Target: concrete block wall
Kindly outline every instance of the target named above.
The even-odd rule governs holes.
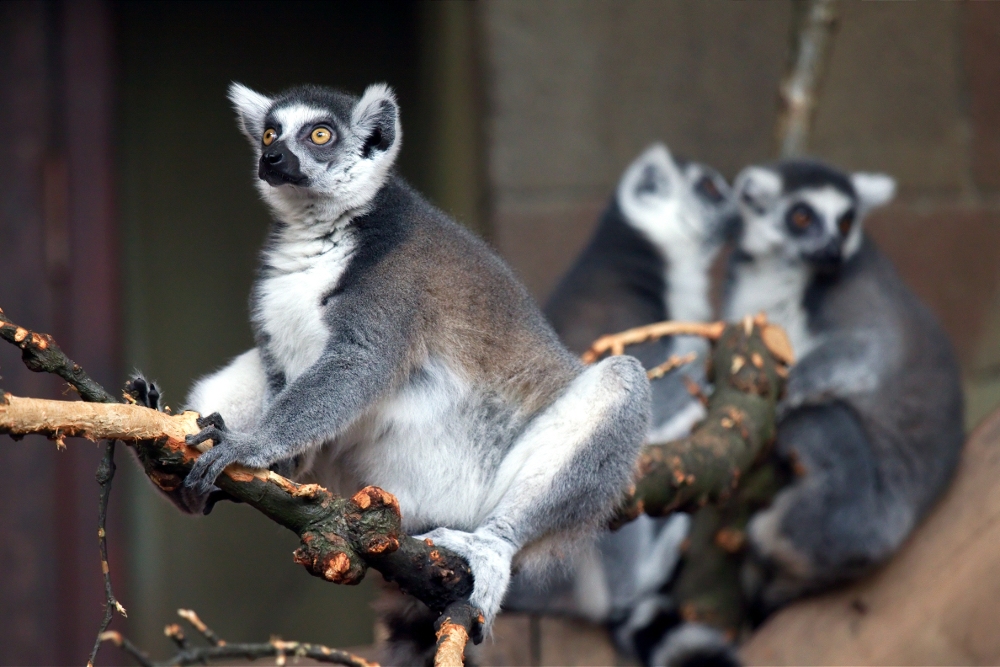
[[[554,0],[544,3],[486,2],[480,9],[487,88],[484,121],[491,238],[541,301],[587,239],[623,168],[650,141],[664,140],[676,153],[714,165],[731,179],[743,165],[773,159],[778,83],[786,64],[791,8],[789,3],[589,2]],[[895,262],[902,275],[939,315],[955,343],[967,377],[970,424],[1000,402],[1000,67],[1000,6],[989,3],[840,3],[840,21],[817,114],[811,153],[846,169],[886,171],[896,177],[901,189],[896,203],[869,219],[870,232]]]

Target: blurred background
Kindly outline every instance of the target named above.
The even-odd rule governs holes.
[[[9,160],[0,172],[0,308],[24,326],[53,333],[68,353],[109,388],[119,387],[134,367],[161,381],[169,404],[179,408],[190,382],[251,345],[246,299],[269,216],[253,190],[254,165],[224,95],[230,80],[269,92],[309,81],[360,93],[369,82],[386,81],[398,91],[405,136],[399,168],[427,197],[492,242],[542,301],[588,237],[624,166],[652,140],[664,140],[675,153],[712,164],[730,178],[744,165],[773,158],[778,84],[787,63],[791,3],[675,2],[117,2],[68,1],[0,2],[0,123]],[[917,293],[937,312],[956,345],[965,373],[970,428],[1000,402],[1000,4],[962,3],[843,3],[809,152],[843,168],[888,171],[901,185],[896,203],[871,217],[867,227]],[[117,591],[130,616],[113,624],[157,656],[170,650],[161,630],[179,607],[193,607],[226,639],[264,641],[270,634],[346,647],[372,641],[372,580],[353,588],[328,585],[291,563],[295,537],[243,506],[223,504],[208,518],[183,517],[144,479],[128,451],[119,451],[110,527],[111,565]],[[87,654],[104,610],[96,533],[98,447],[73,441],[64,453],[38,437],[15,443],[2,436],[0,450],[0,662],[7,664],[79,664]],[[15,349],[0,347],[0,387],[19,395],[61,397],[59,382],[24,371]],[[102,663],[122,659],[106,648]]]

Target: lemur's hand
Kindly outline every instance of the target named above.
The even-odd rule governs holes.
[[[125,384],[125,392],[135,400],[136,404],[156,410],[162,411],[161,398],[161,393],[156,383],[148,380],[141,374],[138,373]]]
[[[215,488],[214,483],[216,479],[230,464],[237,463],[248,467],[261,468],[267,467],[269,461],[264,461],[260,455],[260,448],[249,435],[228,430],[221,416],[217,413],[199,418],[197,422],[202,429],[199,433],[187,436],[186,441],[189,446],[196,446],[210,439],[215,445],[199,456],[184,481],[181,492],[184,501],[194,512],[203,507]]]

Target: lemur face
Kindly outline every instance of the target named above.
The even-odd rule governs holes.
[[[737,207],[730,188],[723,177],[711,167],[698,163],[683,163],[675,160],[663,144],[657,143],[646,149],[627,169],[618,186],[617,199],[624,216],[631,225],[642,232],[665,253],[681,247],[688,248],[693,243],[706,248],[718,248],[737,215]]]
[[[883,174],[855,173],[848,176],[822,163],[793,159],[770,166],[749,166],[737,177],[736,188],[743,225],[739,241],[740,248],[752,257],[777,256],[793,261],[802,261],[821,271],[835,270],[858,251],[862,238],[862,219],[869,211],[890,201],[894,194],[895,184],[892,178]]]
[[[383,184],[399,150],[401,141],[398,107],[392,90],[381,84],[370,86],[360,99],[331,89],[312,86],[293,88],[272,99],[234,82],[228,96],[236,108],[241,129],[253,146],[257,162],[258,188],[266,201],[279,211],[285,220],[328,218],[364,206]]]

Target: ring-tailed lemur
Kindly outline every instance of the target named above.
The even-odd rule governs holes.
[[[724,178],[707,165],[676,160],[663,144],[650,145],[626,170],[591,240],[554,292],[544,311],[569,349],[582,353],[598,336],[665,320],[706,321],[712,316],[709,294],[709,268],[738,217],[737,205]],[[665,624],[674,623],[675,610],[661,590],[672,574],[688,524],[688,515],[678,514],[669,519],[653,519],[644,515],[614,532],[601,535],[596,552],[582,552],[571,573],[539,590],[518,579],[507,606],[523,609],[580,613],[592,619],[610,623],[619,646],[646,661],[663,635]],[[705,413],[702,403],[690,394],[684,376],[703,384],[706,341],[683,336],[628,348],[648,369],[663,363],[673,354],[697,353],[701,359],[652,383],[653,415],[648,441],[666,441],[686,435]]]
[[[895,182],[887,175],[864,173],[845,174],[816,161],[790,161],[744,169],[736,183],[744,226],[733,258],[724,310],[729,321],[761,312],[787,330],[798,362],[791,369],[780,413],[776,450],[800,475],[776,497],[771,507],[752,518],[748,531],[753,554],[746,575],[748,587],[766,611],[804,593],[855,577],[888,558],[900,545],[951,478],[963,442],[962,399],[959,371],[950,343],[933,315],[910,291],[861,228],[864,215],[893,198]]]
[[[271,98],[234,83],[229,92],[242,130],[254,149],[260,195],[276,216],[250,300],[257,346],[194,385],[187,406],[207,416],[191,445],[211,439],[216,444],[200,456],[183,484],[188,510],[200,510],[218,475],[231,463],[261,468],[283,463],[296,478],[316,481],[347,495],[370,483],[395,494],[402,509],[404,530],[456,551],[468,560],[475,578],[471,602],[485,613],[487,631],[501,603],[514,562],[525,562],[606,521],[628,483],[649,419],[649,385],[639,361],[617,356],[586,369],[565,349],[510,269],[481,241],[424,200],[392,171],[402,138],[395,94],[385,85],[372,85],[359,98],[321,87],[303,86]]]

